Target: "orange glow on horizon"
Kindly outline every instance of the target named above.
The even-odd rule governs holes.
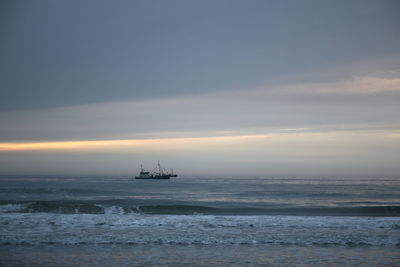
[[[126,148],[141,147],[155,145],[161,146],[178,145],[193,145],[195,144],[200,145],[214,142],[219,143],[232,142],[236,141],[257,139],[261,138],[265,138],[269,135],[244,135],[242,136],[229,136],[207,137],[170,138],[150,139],[133,139],[111,140],[98,140],[92,141],[88,140],[80,141],[66,141],[44,142],[16,142],[0,143],[0,152],[9,151],[29,151],[52,150],[86,150],[107,149]]]

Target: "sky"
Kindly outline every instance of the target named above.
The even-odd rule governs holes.
[[[395,0],[305,1],[205,1],[121,1],[62,1],[56,0],[22,1],[0,1],[0,174],[113,175],[135,175],[141,163],[150,170],[157,161],[183,175],[237,175],[260,176],[280,175],[303,176],[307,175],[398,176],[400,172],[400,28],[400,2]]]

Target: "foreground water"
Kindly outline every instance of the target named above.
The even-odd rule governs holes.
[[[393,265],[400,262],[400,180],[396,178],[287,178],[283,177],[207,178],[186,177],[167,180],[133,180],[128,177],[10,177],[2,176],[0,180],[0,259],[2,265],[78,265],[90,263],[97,265],[104,262],[108,265],[204,265],[247,265],[251,264],[302,265]]]
[[[1,253],[2,266],[22,266],[26,265],[33,266],[208,266],[327,266],[399,266],[400,259],[399,249],[383,247],[314,247],[271,245],[258,245],[249,246],[239,245],[224,246],[182,245],[149,245],[145,246],[121,245],[51,245],[9,247],[3,247]]]

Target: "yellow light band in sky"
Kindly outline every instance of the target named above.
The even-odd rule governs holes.
[[[98,140],[92,141],[88,140],[82,141],[66,141],[44,142],[16,142],[0,143],[0,152],[11,151],[29,151],[52,150],[82,150],[105,149],[114,149],[132,147],[137,147],[151,145],[167,146],[174,145],[178,145],[203,144],[216,142],[223,143],[244,140],[249,140],[267,137],[269,135],[244,135],[242,136],[230,136],[208,137],[182,138],[147,139],[135,139],[113,140]]]
[[[397,145],[399,141],[400,135],[399,131],[340,131],[338,132],[307,132],[285,133],[258,134],[248,135],[224,136],[202,137],[172,138],[144,139],[97,140],[67,141],[39,142],[8,142],[0,143],[0,152],[25,151],[97,151],[101,150],[106,151],[136,151],[190,149],[202,150],[205,149],[210,150],[222,148],[227,149],[233,149],[236,147],[247,148],[252,147],[257,150],[264,144],[275,144],[277,149],[281,150],[285,147],[302,146],[306,147],[317,146],[325,146],[332,144],[341,146],[346,143],[372,142],[387,142],[391,140],[393,145]]]

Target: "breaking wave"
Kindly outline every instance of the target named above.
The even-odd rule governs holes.
[[[114,200],[98,202],[90,201],[73,201],[65,200],[63,201],[35,201],[27,203],[9,203],[0,205],[0,213],[18,212],[27,213],[35,213],[39,212],[46,213],[71,214],[126,214],[135,213],[144,214],[187,215],[199,214],[210,215],[286,215],[309,216],[381,216],[385,217],[400,216],[400,206],[373,206],[365,207],[361,206],[357,207],[295,207],[267,208],[237,207],[232,208],[205,206],[201,205],[181,204],[160,205],[158,204],[143,204],[132,203],[122,200]]]
[[[26,210],[28,206],[28,204],[7,204],[3,205],[0,205],[0,214],[5,213],[21,212]]]

